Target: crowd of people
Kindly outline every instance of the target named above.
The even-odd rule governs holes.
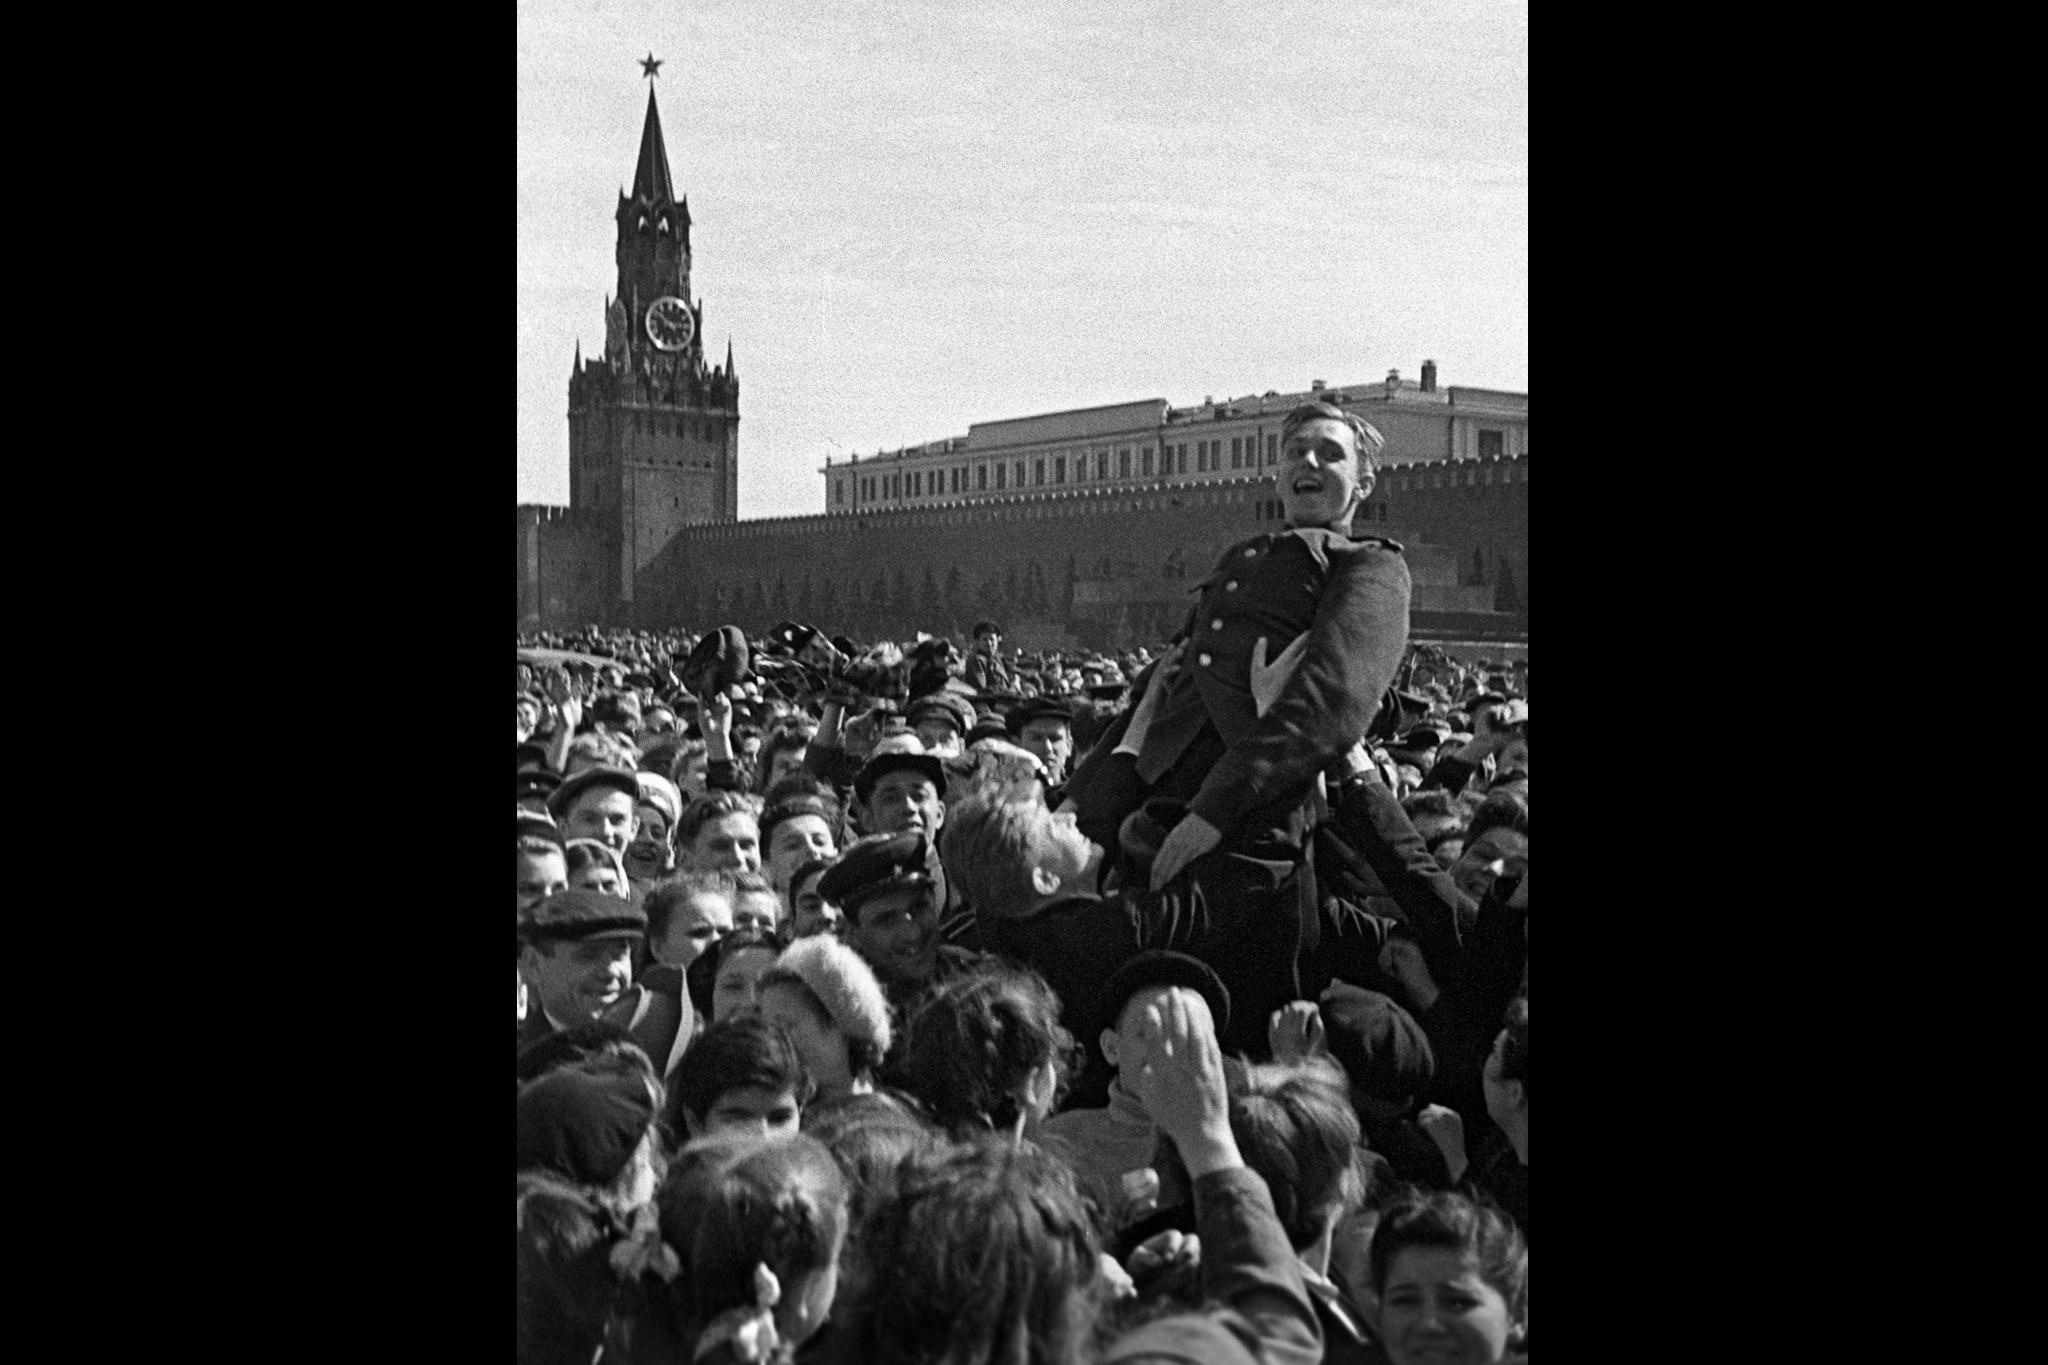
[[[1407,572],[1397,544],[1350,533],[1374,477],[1378,434],[1340,409],[1313,403],[1288,416],[1276,481],[1288,524],[1233,545],[1199,587],[1182,634],[1156,649],[1020,653],[986,620],[964,650],[943,638],[861,643],[792,621],[751,639],[739,628],[523,635],[518,666],[518,1328],[521,1362],[1316,1362],[1527,1360],[1527,667],[1409,643]]]

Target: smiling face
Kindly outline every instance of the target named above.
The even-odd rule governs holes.
[[[843,917],[839,907],[823,899],[817,888],[827,869],[820,869],[799,881],[791,898],[792,910],[791,937],[798,938],[820,933],[839,934],[843,923]]]
[[[945,808],[936,786],[925,775],[912,769],[898,768],[883,773],[876,779],[868,800],[863,806],[865,832],[895,834],[919,829],[930,838],[935,838],[944,819]]]
[[[760,854],[757,824],[754,815],[736,812],[708,821],[698,832],[690,847],[691,864],[700,869],[754,872],[760,869]]]
[[[1372,491],[1372,478],[1359,476],[1356,434],[1349,425],[1332,419],[1318,418],[1298,426],[1282,444],[1274,482],[1289,525],[1299,527],[1346,527],[1359,503]]]
[[[1381,1301],[1380,1324],[1391,1365],[1419,1365],[1423,1362],[1457,1362],[1461,1365],[1489,1365],[1505,1358],[1514,1324],[1503,1296],[1482,1278],[1474,1258],[1447,1248],[1412,1247],[1399,1252],[1389,1270]]]
[[[525,948],[521,964],[547,1017],[569,1027],[595,1016],[617,1001],[631,984],[633,939],[624,936],[554,942]]]
[[[1528,837],[1513,830],[1498,827],[1488,830],[1476,839],[1468,841],[1449,870],[1453,880],[1461,891],[1475,900],[1483,900],[1497,878],[1503,876],[1518,879],[1525,875],[1528,863]]]
[[[940,940],[936,889],[928,884],[883,891],[860,903],[847,922],[844,939],[862,955],[885,984],[919,983],[929,977],[936,965]]]
[[[733,926],[735,930],[751,927],[770,932],[777,927],[782,902],[773,891],[743,890],[736,895],[733,913]]]
[[[671,869],[673,863],[669,842],[669,824],[665,813],[657,806],[644,803],[636,807],[638,831],[625,850],[624,861],[629,875],[646,880],[656,879]]]
[[[634,796],[617,787],[593,787],[579,795],[565,815],[562,828],[565,839],[590,838],[603,843],[614,851],[622,854],[637,832]]]
[[[774,963],[777,954],[775,948],[759,945],[743,948],[720,961],[714,983],[712,1023],[726,1019],[754,1005],[758,998],[758,981]]]

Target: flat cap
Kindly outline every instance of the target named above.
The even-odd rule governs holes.
[[[876,744],[854,782],[856,796],[864,803],[870,799],[877,780],[888,771],[910,769],[928,777],[942,798],[946,791],[946,775],[944,765],[938,755],[929,752],[915,734],[889,735]]]
[[[607,787],[624,792],[637,803],[640,798],[640,786],[635,772],[627,769],[608,766],[600,766],[583,770],[562,783],[548,799],[548,810],[558,821],[564,818],[575,801],[584,793],[594,788]]]
[[[552,770],[543,768],[521,769],[517,775],[517,800],[523,800],[533,796],[550,797],[562,784],[562,777]]]
[[[732,686],[746,682],[752,676],[750,650],[743,632],[735,625],[725,625],[703,637],[691,651],[679,672],[683,686],[698,697],[722,694]]]
[[[965,736],[975,726],[975,714],[972,704],[959,693],[943,691],[924,696],[912,701],[908,708],[907,719],[913,727],[925,719],[934,718],[950,721],[961,735]]]
[[[1033,720],[1044,719],[1054,719],[1071,726],[1073,721],[1073,712],[1069,703],[1050,697],[1034,697],[1025,700],[1010,710],[1006,717],[1007,731],[1012,736],[1020,735],[1026,724]]]
[[[618,895],[572,887],[546,898],[519,919],[519,936],[528,943],[606,938],[632,938],[645,935],[648,917],[637,903]]]
[[[561,848],[566,856],[566,841],[559,827],[546,816],[522,810],[518,812],[517,837],[544,839]]]
[[[931,846],[922,831],[912,831],[900,834],[871,836],[855,842],[820,879],[817,894],[851,914],[856,905],[882,892],[932,883]]]

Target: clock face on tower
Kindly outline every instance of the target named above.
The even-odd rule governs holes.
[[[690,343],[694,329],[694,321],[686,304],[680,299],[673,296],[665,296],[654,301],[646,311],[645,326],[650,339],[659,350],[666,352],[680,351]]]

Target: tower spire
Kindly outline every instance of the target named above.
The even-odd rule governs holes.
[[[637,201],[656,202],[674,202],[675,196],[654,91],[650,83],[649,97],[632,190],[632,198]]]

